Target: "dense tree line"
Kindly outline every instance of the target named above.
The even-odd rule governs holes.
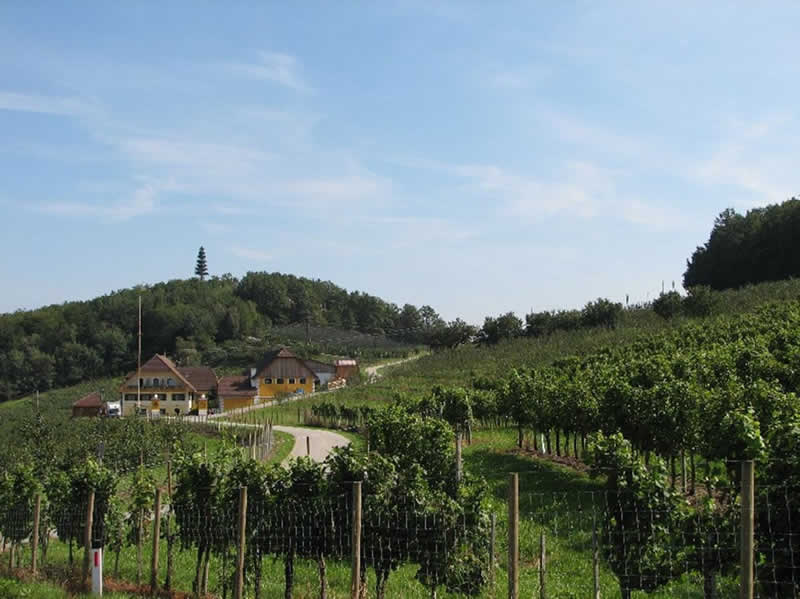
[[[0,401],[17,397],[31,392],[70,385],[95,377],[121,374],[136,367],[138,300],[142,298],[142,354],[145,359],[154,353],[166,353],[188,361],[212,357],[221,362],[219,354],[227,341],[250,338],[265,343],[274,341],[269,334],[273,326],[300,323],[339,329],[351,329],[374,336],[388,337],[407,343],[424,343],[432,340],[434,332],[441,333],[441,341],[431,341],[451,345],[459,342],[444,334],[459,330],[460,320],[451,330],[431,307],[397,306],[362,292],[350,292],[329,282],[276,273],[249,273],[241,280],[228,275],[203,281],[198,278],[172,281],[117,291],[88,301],[74,302],[0,315]]]
[[[726,209],[716,219],[708,240],[704,245],[697,248],[687,263],[687,268],[684,274],[684,287],[688,288],[698,285],[707,285],[714,289],[734,288],[763,281],[774,281],[800,276],[800,199],[793,198],[782,203],[749,210],[744,216],[733,209]]]
[[[582,310],[566,310],[535,312],[527,314],[524,322],[511,311],[496,317],[487,316],[482,327],[477,332],[475,340],[478,344],[493,345],[501,341],[526,336],[535,338],[549,335],[557,331],[568,331],[598,327],[616,328],[623,314],[623,305],[604,298],[600,298],[587,303]]]

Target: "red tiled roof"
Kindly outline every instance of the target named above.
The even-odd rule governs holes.
[[[218,396],[223,398],[232,397],[254,397],[258,391],[250,386],[250,378],[246,375],[242,376],[234,376],[222,377],[218,383]]]
[[[99,392],[93,392],[80,399],[73,403],[72,407],[85,408],[98,408],[102,407],[103,403],[102,397]]]
[[[141,366],[141,373],[156,372],[168,372],[174,375],[181,383],[191,391],[201,391],[213,388],[214,384],[207,388],[197,388],[177,367],[166,355],[156,354]],[[125,381],[120,389],[123,390],[130,387],[136,387],[136,370],[126,376]],[[210,375],[214,376],[214,381],[217,380],[212,370]],[[126,384],[131,382],[131,385]]]
[[[178,367],[177,370],[183,376],[193,385],[198,392],[205,392],[209,391],[217,386],[217,378],[215,372],[209,367],[202,366],[198,367]]]

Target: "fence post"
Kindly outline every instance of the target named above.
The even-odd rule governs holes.
[[[508,517],[509,525],[508,583],[509,599],[519,599],[519,574],[518,570],[519,556],[519,480],[518,473],[511,473],[509,479]]]
[[[310,436],[306,436],[307,454],[307,456],[311,457],[310,456]]]
[[[85,588],[88,588],[90,572],[90,558],[91,554],[93,515],[94,507],[95,491],[91,490],[88,497],[84,537],[84,557],[82,577],[82,582]]]
[[[461,431],[459,429],[456,433],[456,484],[460,483],[462,478],[462,440],[463,436]]]
[[[155,500],[153,526],[153,546],[151,564],[151,574],[150,581],[151,593],[156,594],[158,583],[159,552],[161,509],[161,489],[156,489]]]
[[[352,516],[352,558],[351,581],[351,599],[359,599],[361,582],[361,569],[360,565],[361,549],[361,487],[362,483],[359,480],[353,483],[352,499],[353,497]]]
[[[240,492],[238,530],[238,540],[239,542],[236,569],[234,599],[242,599],[243,595],[244,571],[246,547],[246,532],[247,510],[247,487],[242,486]]]
[[[742,461],[741,468],[741,551],[741,572],[740,599],[754,599],[754,570],[753,566],[754,540],[754,464],[752,460]]]
[[[544,530],[540,534],[540,573],[540,599],[546,599],[546,564],[547,560],[546,553],[546,538]]]
[[[491,512],[490,519],[489,557],[488,572],[490,593],[493,598],[495,595],[495,571],[496,549],[496,515]]]
[[[169,503],[166,524],[167,555],[166,562],[166,574],[164,583],[164,587],[167,591],[171,589],[172,579],[173,559],[172,516],[173,512],[172,493],[172,464],[170,455],[167,464],[167,499]]]
[[[41,497],[40,493],[35,495],[33,530],[31,542],[32,552],[32,574],[36,575],[37,567],[37,558],[39,537],[41,502]]]
[[[599,550],[597,532],[596,520],[594,516],[593,517],[592,545],[593,551],[593,570],[594,592],[593,599],[600,599],[599,568]]]

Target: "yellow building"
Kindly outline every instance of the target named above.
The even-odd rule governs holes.
[[[124,416],[136,414],[137,404],[141,410],[150,411],[157,408],[160,413],[172,416],[188,413],[197,406],[197,401],[202,397],[208,397],[217,389],[217,377],[210,367],[178,367],[164,355],[157,354],[141,366],[137,383],[137,373],[130,374],[120,389]]]
[[[273,398],[281,394],[304,393],[313,393],[315,374],[303,360],[284,347],[266,355],[258,367],[251,369],[250,379],[258,389],[258,400],[263,399]]]
[[[251,378],[245,374],[240,376],[231,376],[223,377],[219,380],[218,389],[218,402],[221,411],[229,411],[254,405],[256,396],[258,392],[257,386],[251,382]]]

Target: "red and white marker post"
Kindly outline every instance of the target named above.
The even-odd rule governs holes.
[[[102,550],[101,548],[92,548],[92,596],[102,596],[103,592],[103,584],[102,565],[103,561]]]

